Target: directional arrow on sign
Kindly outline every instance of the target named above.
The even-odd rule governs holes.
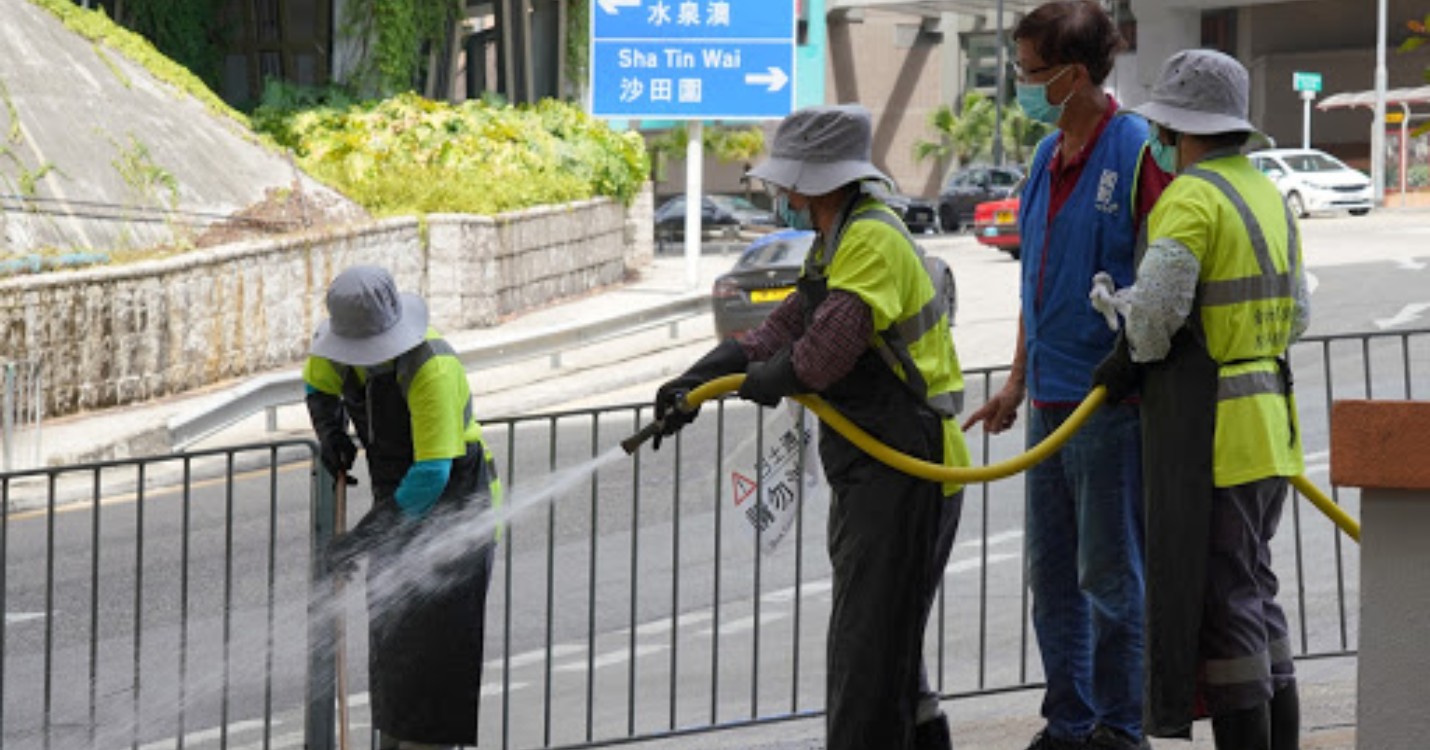
[[[641,7],[641,0],[597,0],[599,6],[608,14],[618,14],[621,8],[626,7]]]
[[[1430,303],[1413,303],[1405,306],[1392,318],[1374,320],[1375,325],[1382,330],[1407,324],[1412,322],[1419,318],[1421,314],[1430,309]]]
[[[768,73],[746,73],[744,79],[747,84],[754,85],[767,86],[767,92],[779,92],[789,81],[788,75],[780,68],[772,66],[767,69]]]

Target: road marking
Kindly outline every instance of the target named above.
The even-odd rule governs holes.
[[[45,618],[45,613],[39,612],[27,612],[13,613],[7,612],[5,615],[5,623],[8,625],[32,620]]]
[[[544,646],[538,649],[534,649],[511,656],[509,662],[512,668],[543,662],[546,657],[546,650]],[[585,653],[585,645],[561,643],[552,645],[551,650],[553,659],[566,657],[578,653]],[[485,668],[499,671],[503,666],[503,658],[495,658],[485,662]]]
[[[1319,285],[1319,280],[1316,275],[1308,271],[1305,274],[1307,286],[1307,295],[1314,294]]]
[[[1023,536],[1022,530],[1011,530],[1009,531],[1001,532],[988,537],[987,543],[991,546],[1014,540],[1020,540]],[[982,538],[979,539],[973,539],[958,543],[955,548],[982,547]]]
[[[670,631],[672,624],[672,619],[667,617],[647,622],[637,626],[636,631],[637,635],[643,637],[663,634]],[[713,613],[710,609],[689,612],[681,615],[675,619],[676,623],[682,627],[696,624],[712,619]],[[629,628],[621,628],[613,632],[617,635],[624,635],[630,632]]]
[[[719,627],[719,634],[723,637],[754,630],[754,616],[747,616],[721,623]],[[771,612],[767,611],[760,614],[760,626],[788,618],[790,614],[783,612]],[[696,632],[694,636],[703,638],[713,635],[713,628],[706,628]]]
[[[1417,271],[1425,269],[1429,264],[1419,261],[1414,258],[1399,258],[1395,263],[1400,267],[1407,270]]]
[[[595,657],[590,665],[584,660],[556,666],[553,670],[563,672],[585,672],[589,666],[598,669],[625,663],[630,659],[631,653],[630,648],[621,648],[623,649]],[[645,644],[635,647],[635,656],[638,658],[667,650],[668,646],[664,644]]]
[[[945,576],[948,576],[979,569],[983,564],[981,557],[974,557],[951,563],[945,570]],[[988,554],[987,562],[990,566],[994,564],[1019,558],[1017,554],[1006,553]]]
[[[1394,317],[1374,320],[1375,325],[1382,330],[1407,324],[1416,321],[1425,311],[1430,310],[1430,303],[1413,303],[1405,305]]]

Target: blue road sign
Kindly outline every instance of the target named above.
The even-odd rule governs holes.
[[[786,116],[794,107],[795,0],[592,0],[590,85],[592,114],[599,117],[642,119],[771,119]]]

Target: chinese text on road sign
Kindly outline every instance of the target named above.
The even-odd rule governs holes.
[[[591,110],[598,117],[673,119],[758,119],[782,117],[794,109],[794,2],[758,0],[593,0],[591,40]]]

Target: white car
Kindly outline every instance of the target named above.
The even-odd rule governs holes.
[[[1299,218],[1304,218],[1312,212],[1346,210],[1357,216],[1368,214],[1373,204],[1373,193],[1370,179],[1363,173],[1349,167],[1334,157],[1316,149],[1272,149],[1253,152],[1249,156],[1253,164],[1276,183],[1292,212]]]

